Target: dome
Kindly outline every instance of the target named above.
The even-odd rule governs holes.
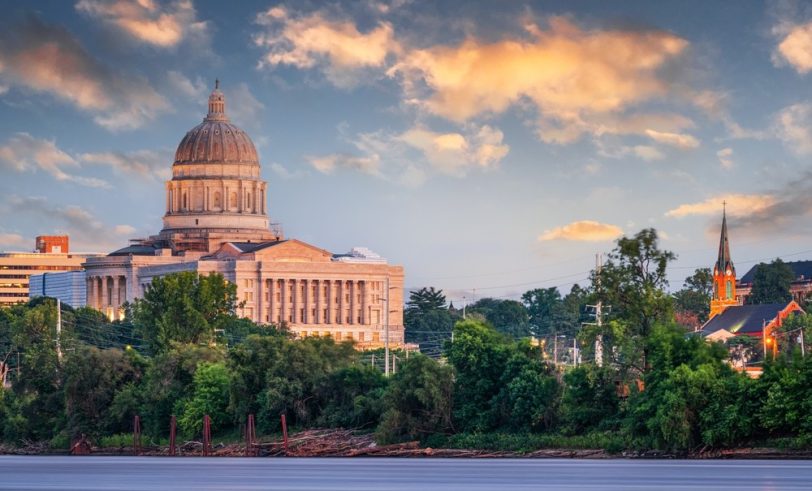
[[[203,122],[190,130],[181,141],[176,151],[174,164],[238,163],[252,165],[259,165],[259,161],[255,146],[246,132],[231,123],[225,113],[225,98],[219,87],[219,80],[209,98],[209,111]]]

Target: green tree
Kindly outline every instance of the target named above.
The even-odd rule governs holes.
[[[794,273],[791,267],[784,263],[780,258],[776,258],[774,261],[768,264],[764,263],[760,263],[756,268],[753,280],[753,284],[751,292],[747,298],[748,304],[788,303],[792,298],[790,291],[791,284],[795,277]]]
[[[450,309],[446,307],[446,298],[441,290],[430,287],[412,291],[404,313],[405,335],[405,341],[412,343],[419,343],[422,352],[434,355],[439,355],[446,340],[450,339],[455,319],[454,315]]]
[[[387,379],[379,369],[372,367],[355,365],[339,369],[329,374],[318,389],[318,396],[322,406],[318,420],[318,424],[322,426],[352,428],[374,428],[379,423],[383,410],[383,398],[387,384]]]
[[[172,342],[189,343],[194,344],[213,341],[216,330],[225,330],[236,318],[237,297],[236,286],[228,282],[220,274],[200,275],[194,272],[181,272],[154,279],[142,298],[135,301],[132,310],[137,331],[155,353],[168,349]]]
[[[447,434],[453,431],[452,422],[452,406],[453,392],[455,387],[452,368],[442,365],[423,355],[415,354],[403,363],[396,374],[392,376],[384,398],[384,413],[376,433],[376,439],[384,443],[423,439],[434,434]]]
[[[530,333],[530,327],[527,309],[522,303],[514,300],[508,300],[488,298],[482,298],[468,307],[467,312],[471,315],[479,314],[499,332],[515,338],[527,337]]]
[[[539,431],[550,430],[554,424],[559,402],[560,386],[550,365],[539,360],[537,356],[530,356],[527,351],[517,349],[508,360],[501,376],[501,389],[495,401],[499,410],[500,420],[497,426],[520,431]]]
[[[695,327],[702,324],[707,321],[710,310],[710,304],[713,285],[713,277],[710,268],[701,268],[694,271],[694,274],[685,279],[682,289],[674,293],[674,302],[676,312],[696,324],[687,327]]]
[[[193,380],[191,397],[185,400],[178,401],[176,413],[180,414],[178,424],[187,436],[197,435],[202,432],[203,416],[210,415],[212,433],[222,430],[230,420],[227,410],[230,375],[225,363],[212,363],[202,362],[196,369]]]
[[[566,372],[563,378],[564,384],[560,411],[562,422],[562,430],[569,434],[582,434],[592,429],[606,429],[615,425],[620,414],[620,402],[615,385],[616,375],[613,369],[606,367],[600,367],[593,365],[581,365]]]

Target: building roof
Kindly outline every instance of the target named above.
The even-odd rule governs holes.
[[[251,139],[246,132],[231,123],[225,112],[225,98],[219,87],[219,80],[209,98],[209,111],[203,122],[190,130],[181,141],[176,151],[174,164],[217,163],[237,163],[258,166],[259,162],[257,151]]]
[[[155,255],[157,249],[152,245],[134,244],[121,249],[119,249],[107,255],[110,256],[126,256],[130,255],[149,256]]]
[[[812,280],[812,261],[797,261],[793,262],[786,262],[785,264],[791,268],[795,276],[795,281]],[[755,265],[740,279],[740,283],[747,284],[752,283],[757,269],[759,265]]]
[[[230,242],[230,244],[238,249],[244,253],[249,253],[254,252],[286,242],[288,240],[282,240],[278,241],[256,242]]]
[[[786,308],[788,304],[784,303],[774,303],[770,304],[764,304],[733,306],[727,308],[719,314],[713,317],[703,325],[702,329],[703,335],[708,335],[723,329],[735,334],[748,334],[761,333],[764,326],[764,321],[770,322],[778,316],[780,312]]]

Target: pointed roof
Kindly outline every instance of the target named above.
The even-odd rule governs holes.
[[[730,251],[729,243],[726,220],[726,203],[723,203],[723,217],[717,262],[715,269],[720,272],[726,271],[728,267],[735,272],[735,268],[732,261]]]

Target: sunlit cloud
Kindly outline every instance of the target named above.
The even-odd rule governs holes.
[[[473,128],[467,135],[454,132],[448,133],[438,133],[421,126],[413,127],[395,138],[421,151],[429,163],[440,172],[453,175],[464,175],[469,167],[488,168],[496,166],[509,153],[509,146],[503,143],[503,135],[500,130],[485,125],[477,129]]]
[[[773,61],[777,64],[788,64],[794,68],[799,74],[805,74],[812,70],[812,22],[805,23],[797,25],[789,25],[785,22],[775,27],[773,31],[780,36],[779,43],[773,55]]]
[[[320,65],[331,82],[339,87],[349,87],[359,82],[364,69],[383,67],[389,54],[397,49],[392,25],[383,21],[367,32],[361,32],[352,21],[330,19],[320,11],[306,15],[298,15],[281,6],[275,6],[257,15],[256,23],[263,27],[263,31],[254,37],[255,44],[266,51],[260,63],[260,67],[272,67],[280,65],[288,65],[305,69]]]
[[[177,91],[193,100],[205,100],[205,97],[210,89],[199,75],[195,80],[190,79],[180,72],[175,70],[171,70],[167,72],[168,83]]]
[[[111,130],[131,129],[139,127],[159,114],[169,109],[167,101],[153,89],[147,81],[141,77],[131,74],[125,76],[116,73],[89,54],[72,34],[62,27],[46,24],[35,17],[28,17],[24,22],[0,30],[0,77],[5,82],[52,95],[94,115],[95,122]]]
[[[5,248],[12,247],[18,247],[29,246],[33,245],[33,240],[24,238],[22,235],[14,233],[4,233],[0,232],[0,246]]]
[[[356,156],[345,154],[331,154],[322,156],[311,156],[307,157],[308,162],[318,171],[325,174],[331,174],[338,169],[345,169],[356,170],[368,174],[375,175],[379,173],[380,161],[379,156],[375,155],[369,156]]]
[[[161,48],[173,48],[186,39],[191,38],[198,42],[198,48],[208,46],[208,23],[197,19],[197,14],[192,0],[181,0],[166,2],[151,0],[79,0],[76,5],[77,10],[114,27],[137,41]]]
[[[538,241],[544,241],[559,240],[597,242],[614,240],[623,234],[623,230],[619,227],[615,225],[602,223],[590,220],[574,221],[567,225],[547,230],[539,236]]]
[[[66,168],[79,169],[79,164],[75,158],[58,148],[54,141],[34,137],[27,133],[16,133],[0,146],[0,166],[18,172],[30,172],[41,170],[47,173],[57,180],[70,182],[89,187],[109,187],[109,183],[98,178],[80,176],[67,172]]]
[[[806,155],[812,153],[812,103],[805,102],[792,105],[785,108],[778,113],[775,118],[775,128],[778,136],[790,150],[799,155]]]
[[[732,159],[733,153],[732,148],[724,148],[720,150],[716,154],[722,167],[729,170],[733,167],[734,163]]]
[[[723,203],[726,203],[726,209],[728,214],[734,216],[743,216],[760,213],[774,205],[777,201],[774,195],[768,194],[725,194],[715,196],[699,202],[683,204],[667,212],[665,216],[679,218],[698,215],[717,215],[721,214]]]
[[[686,134],[662,132],[649,129],[644,132],[648,136],[653,140],[659,143],[685,150],[693,149],[697,148],[700,144],[699,140],[692,135]]]
[[[171,178],[171,171],[172,157],[170,153],[150,150],[141,150],[132,152],[110,152],[82,153],[76,158],[83,163],[112,168],[116,173],[135,175],[143,178],[165,180]]]

